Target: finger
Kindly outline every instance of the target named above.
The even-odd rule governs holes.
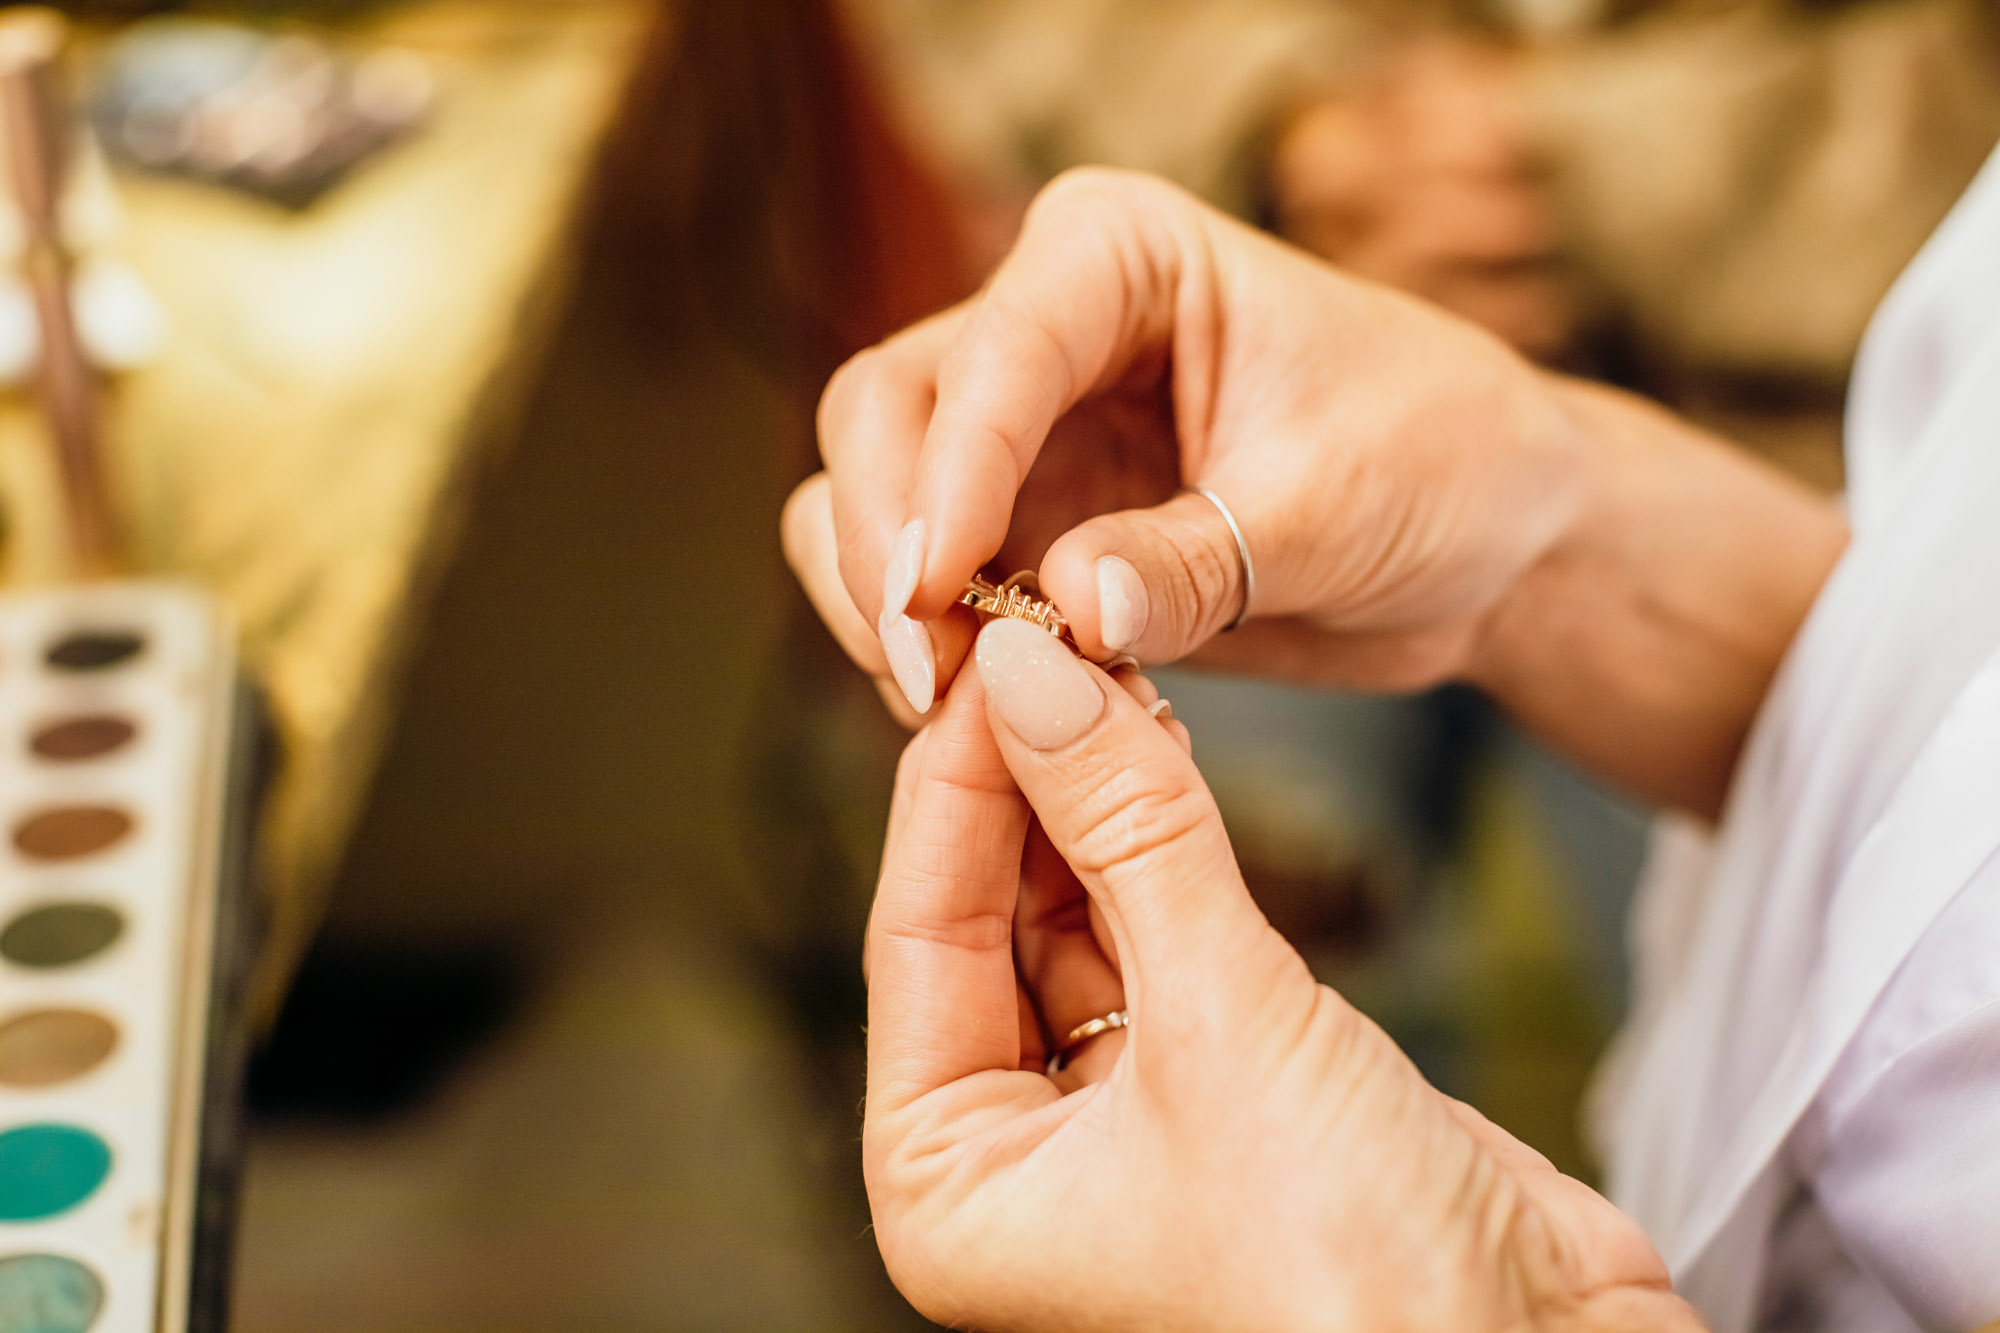
[[[1089,897],[1038,823],[1030,827],[1024,853],[1020,895],[1015,918],[1015,955],[1018,968],[1039,1013],[1050,1052],[1063,1049],[1067,1035],[1083,1024],[1125,1008],[1124,990],[1114,961],[1107,955],[1093,929]],[[1111,1062],[1098,1048],[1106,1043],[1092,1042],[1065,1066],[1071,1076],[1058,1082],[1062,1086],[1077,1086],[1101,1076]]]
[[[1165,349],[1174,327],[1179,223],[1193,216],[1184,196],[1161,183],[1122,173],[1094,170],[1068,173],[1043,192],[1030,211],[1016,247],[968,311],[953,343],[938,365],[936,405],[919,460],[909,517],[922,523],[922,548],[912,562],[911,611],[918,616],[936,615],[972,575],[998,552],[1007,533],[1017,492],[1055,422],[1088,393],[1121,376],[1143,355]]]
[[[780,520],[784,555],[817,613],[852,661],[874,677],[887,705],[900,722],[914,730],[933,696],[951,683],[969,650],[976,624],[966,614],[951,614],[924,627],[914,638],[916,653],[893,674],[882,634],[864,617],[840,572],[832,504],[832,480],[824,471],[802,483],[788,500]],[[908,633],[897,626],[890,633]]]
[[[873,683],[885,708],[896,722],[911,731],[919,730],[925,723],[925,715],[917,713],[900,687],[892,677],[884,676],[873,679]]]
[[[837,568],[851,604],[876,633],[886,667],[908,704],[908,714],[922,716],[955,676],[970,642],[971,622],[940,630],[904,615],[907,591],[894,594],[895,605],[885,605],[884,578],[890,567],[905,568],[921,554],[921,525],[899,535],[924,434],[934,406],[937,363],[963,316],[955,309],[935,316],[849,361],[835,374],[822,397],[818,420],[822,455],[827,464],[836,556],[828,568]]]
[[[831,476],[822,470],[800,485],[788,498],[780,518],[783,555],[817,613],[851,660],[872,676],[887,677],[889,668],[873,624],[863,615],[840,576],[838,543],[835,535]]]
[[[1110,678],[1143,707],[1150,707],[1161,697],[1156,685],[1138,668],[1127,663],[1105,667]]]
[[[1199,495],[1184,494],[1152,509],[1123,511],[1087,520],[1052,544],[1039,572],[1042,587],[1063,611],[1080,646],[1092,658],[1127,652],[1143,662],[1171,662],[1190,653],[1236,619],[1245,599],[1242,563],[1231,530],[1214,503]]]
[[[1020,1020],[1011,936],[1028,810],[994,745],[977,673],[966,673],[927,728],[898,841],[883,866],[871,923],[868,1057],[870,1108],[892,1111],[936,1089],[985,1070],[1018,1070],[1021,1061]]]
[[[911,486],[935,404],[938,363],[963,319],[962,307],[939,314],[852,358],[832,376],[818,406],[817,427],[821,452],[829,479],[839,567],[856,607],[871,626],[880,618],[883,577],[894,541],[907,518]]]
[[[1281,972],[1302,971],[1303,965],[1268,926],[1247,895],[1212,798],[1180,744],[1122,690],[1108,689],[1106,677],[1031,624],[1001,619],[983,629],[975,653],[999,750],[1054,845],[1105,914],[1136,1023],[1149,1021],[1146,1006],[1169,996],[1240,994]],[[1157,990],[1149,984],[1156,971],[1169,979]]]
[[[894,781],[891,806],[884,839],[883,863],[885,867],[892,861],[901,842],[913,800],[928,731],[919,731],[905,746],[899,758]],[[863,932],[862,967],[864,981],[870,976],[870,941],[873,935],[874,904],[871,902],[868,928]]]
[[[890,676],[880,682],[885,697],[899,717],[911,718],[910,725],[918,725],[938,696],[949,689],[969,653],[977,627],[977,619],[967,607],[951,607],[938,619],[924,623],[905,615],[886,618],[878,624],[879,642],[890,669]]]
[[[1119,685],[1180,744],[1184,751],[1190,751],[1191,741],[1187,729],[1175,719],[1170,701],[1161,696],[1155,684],[1135,668],[1119,665],[1109,671],[1112,680]]]
[[[885,866],[895,854],[902,841],[916,793],[928,731],[920,731],[905,745],[896,769],[891,805],[884,842],[884,860]]]

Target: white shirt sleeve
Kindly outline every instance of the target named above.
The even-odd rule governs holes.
[[[1792,1154],[1846,1254],[1925,1328],[1966,1330],[2000,1317],[2000,860],[1989,861],[1931,926],[1877,1002],[1792,1141]]]

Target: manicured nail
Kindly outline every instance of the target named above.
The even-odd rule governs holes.
[[[996,619],[979,632],[976,655],[981,681],[997,712],[1012,731],[1034,750],[1051,750],[1069,744],[1085,732],[1104,709],[1103,691],[1086,666],[1056,638],[1038,627],[1020,620]]]
[[[924,562],[925,524],[921,517],[909,521],[900,532],[892,548],[885,571],[882,614],[884,618],[904,615],[920,579]]]
[[[893,677],[914,710],[920,714],[929,712],[935,697],[935,659],[931,636],[926,625],[905,615],[898,614],[892,617],[886,616],[878,623],[878,630]]]
[[[1149,601],[1145,586],[1134,566],[1118,556],[1103,556],[1096,561],[1095,572],[1099,598],[1100,636],[1106,647],[1116,652],[1122,652],[1134,646],[1145,629],[1149,613]]]
[[[1170,701],[1164,698],[1160,698],[1147,709],[1148,715],[1158,721],[1164,722],[1173,720],[1174,715]]]

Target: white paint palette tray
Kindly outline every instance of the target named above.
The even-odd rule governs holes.
[[[223,1315],[201,1261],[205,1183],[220,1151],[214,1124],[218,1078],[233,1073],[216,1055],[232,993],[229,932],[218,933],[241,859],[234,854],[238,695],[227,622],[199,590],[165,583],[118,583],[0,596],[0,1333],[133,1333],[219,1326]]]

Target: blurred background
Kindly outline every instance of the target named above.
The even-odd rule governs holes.
[[[858,1164],[863,995],[857,959],[900,733],[804,606],[776,550],[781,500],[815,466],[811,411],[825,377],[850,353],[977,287],[1042,181],[1080,162],[1154,170],[1331,261],[1442,303],[1550,366],[1645,391],[1825,489],[1839,488],[1842,386],[1870,310],[2000,137],[2000,10],[1987,0],[404,0],[163,5],[71,4],[80,149],[65,226],[79,261],[79,324],[106,383],[106,430],[137,567],[199,578],[233,606],[274,721],[278,759],[259,844],[264,908],[233,1310],[240,1330],[885,1329],[923,1326],[888,1286],[868,1232]],[[1319,971],[1383,1023],[1437,1083],[1587,1177],[1578,1106],[1625,1001],[1624,908],[1644,858],[1647,818],[1534,746],[1470,691],[1372,701],[1165,672],[1161,679],[1218,794],[1254,893]],[[62,573],[50,467],[25,382],[35,349],[19,295],[0,291],[0,579],[26,586]]]

